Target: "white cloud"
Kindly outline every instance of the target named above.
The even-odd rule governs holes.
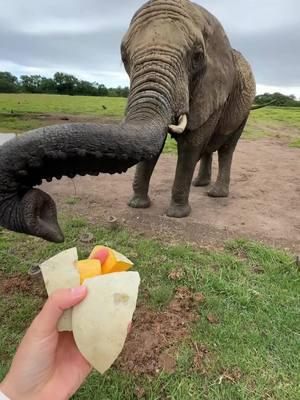
[[[68,68],[64,70],[59,69],[54,67],[48,68],[41,68],[23,65],[19,65],[8,61],[0,61],[0,70],[8,71],[18,77],[22,75],[41,75],[47,77],[53,77],[54,74],[59,71],[74,75],[79,79],[86,80],[92,82],[96,82],[104,84],[108,87],[129,86],[129,80],[128,76],[123,67],[120,68],[120,71],[90,70],[87,72],[83,70],[74,68]]]
[[[49,35],[66,34],[64,35],[73,34],[81,34],[97,32],[104,32],[110,29],[116,29],[120,27],[121,21],[115,18],[113,21],[102,19],[101,17],[87,18],[86,19],[82,18],[78,19],[74,18],[51,18],[51,17],[41,21],[37,21],[25,22],[17,29],[21,32],[26,34],[41,35]]]
[[[128,84],[128,80],[120,62],[119,44],[134,12],[143,4],[146,0],[110,0],[106,1],[96,0],[0,0],[2,11],[0,17],[0,56],[4,61],[0,61],[0,70],[9,70],[17,75],[34,73],[50,76],[57,71],[61,71],[73,74],[80,78],[99,82],[111,86]],[[251,63],[258,83],[258,92],[279,91],[289,94],[294,94],[299,97],[300,77],[299,73],[300,55],[299,51],[300,29],[299,21],[300,5],[299,0],[225,0],[194,0],[217,16],[224,26],[233,46],[242,52]]]
[[[275,28],[279,30],[294,23],[299,23],[299,15],[297,9],[299,12],[299,4],[298,0],[243,0],[228,0],[224,1],[216,0],[196,0],[197,3],[203,6],[215,15],[216,15],[227,31],[231,32],[247,34],[267,33]]]

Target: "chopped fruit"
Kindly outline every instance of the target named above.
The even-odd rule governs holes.
[[[128,258],[114,250],[107,247],[101,246],[96,246],[93,250],[89,258],[92,259],[96,259],[101,260],[99,259],[103,258],[104,251],[108,251],[108,255],[105,260],[102,264],[102,274],[106,274],[110,273],[127,271],[129,269],[134,265]]]
[[[93,259],[98,259],[101,263],[102,266],[104,264],[106,260],[109,255],[109,249],[104,247],[98,246],[96,246],[92,253],[93,255],[92,257],[92,255],[88,258]]]
[[[76,262],[76,267],[80,275],[80,284],[81,284],[87,279],[92,278],[96,276],[101,275],[101,263],[99,260],[93,259],[87,259],[89,260],[84,260]]]
[[[122,350],[127,336],[130,331],[133,314],[135,310],[140,282],[139,272],[126,272],[133,264],[121,254],[109,248],[102,246],[97,246],[94,250],[89,259],[78,261],[77,248],[70,249],[58,254],[45,262],[41,266],[44,282],[49,296],[55,290],[62,288],[75,288],[84,283],[89,293],[82,302],[65,311],[59,322],[58,328],[59,332],[72,331],[77,347],[85,359],[102,374],[112,365]],[[103,264],[107,275],[101,275]]]

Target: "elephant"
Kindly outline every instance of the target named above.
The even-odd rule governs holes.
[[[80,123],[49,126],[28,132],[4,144],[0,149],[0,225],[14,231],[34,235],[53,242],[62,242],[64,237],[58,223],[56,205],[49,195],[35,187],[45,179],[50,182],[53,177],[60,179],[64,176],[73,178],[77,175],[97,175],[101,173],[122,173],[137,164],[133,187],[133,196],[129,203],[130,207],[145,208],[150,206],[150,199],[148,194],[150,178],[163,148],[168,132],[177,141],[178,159],[170,206],[166,212],[169,217],[185,217],[190,214],[189,193],[196,165],[201,158],[200,170],[193,184],[197,186],[209,185],[211,178],[212,153],[218,150],[219,172],[216,182],[208,194],[213,197],[228,196],[232,160],[235,148],[247,121],[255,96],[255,80],[250,66],[241,53],[232,48],[220,22],[204,8],[188,0],[150,0],[135,13],[121,44],[122,61],[130,78],[130,90],[124,120],[118,125],[84,124]]]

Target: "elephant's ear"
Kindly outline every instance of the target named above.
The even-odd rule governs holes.
[[[207,23],[203,32],[202,32],[205,44],[206,62],[205,68],[199,75],[194,83],[191,95],[189,123],[189,128],[193,130],[198,128],[204,124],[214,112],[224,106],[230,94],[233,85],[235,72],[234,61],[231,47],[228,39],[220,23],[211,15],[205,17]]]

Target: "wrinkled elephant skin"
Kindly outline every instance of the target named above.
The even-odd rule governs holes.
[[[29,132],[0,146],[0,225],[12,230],[33,235],[57,242],[63,241],[63,235],[57,222],[56,206],[50,196],[33,187],[40,184],[43,178],[49,181],[55,176],[58,180],[63,176],[73,177],[79,174],[121,173],[138,163],[133,186],[134,195],[128,205],[142,208],[149,207],[151,203],[148,193],[151,176],[163,148],[168,130],[178,142],[178,161],[170,206],[166,215],[178,218],[188,216],[191,211],[188,199],[193,175],[197,162],[201,159],[200,170],[194,184],[201,187],[211,182],[211,169],[212,153],[218,150],[219,162],[218,179],[208,195],[215,197],[229,196],[230,171],[234,150],[247,120],[255,95],[255,82],[250,66],[241,54],[233,49],[219,21],[205,9],[187,0],[151,0],[139,9],[133,18],[121,45],[122,58],[131,83],[125,118],[121,125],[69,124],[48,127]]]

